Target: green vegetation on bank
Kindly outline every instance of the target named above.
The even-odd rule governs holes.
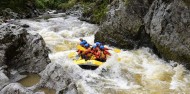
[[[46,8],[57,9],[66,10],[72,7],[76,4],[78,3],[82,6],[83,10],[83,15],[84,17],[88,17],[90,18],[90,22],[99,24],[106,16],[107,10],[108,12],[107,5],[111,3],[112,0],[35,0],[37,1],[36,4],[38,7],[39,8]]]
[[[0,3],[0,10],[4,10],[5,8],[9,8],[13,10],[13,11],[18,13],[23,12],[27,12],[26,7],[26,3],[29,1],[25,0],[1,0]],[[0,14],[2,13],[1,11]]]
[[[83,7],[84,11],[83,12],[83,16],[86,17],[90,17],[91,22],[99,24],[102,20],[103,22],[103,20],[106,16],[106,14],[108,10],[107,6],[111,3],[110,0],[99,0],[98,2],[98,0],[95,2],[82,2],[81,4]]]
[[[64,10],[69,8],[73,6],[77,3],[77,0],[35,0],[35,6],[36,4],[37,8],[46,9],[46,8],[51,9],[64,9]]]
[[[83,9],[83,13],[84,17],[89,17],[91,22],[93,23],[97,23],[97,24],[101,22],[104,18],[105,17],[108,10],[107,7],[107,5],[111,3],[112,0],[1,0],[0,3],[0,10],[5,10],[3,9],[9,8],[13,10],[15,12],[21,14],[26,14],[30,11],[28,10],[32,8],[37,9],[35,8],[44,10],[47,9],[56,9],[65,11],[66,10],[72,7],[77,4],[77,3],[81,5]],[[2,12],[0,12],[0,15],[2,15]]]

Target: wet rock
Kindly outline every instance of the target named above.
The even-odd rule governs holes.
[[[2,0],[0,3],[1,7],[0,5],[0,15],[4,17],[5,20],[11,19],[26,18],[37,17],[40,13],[38,9],[36,9],[35,1],[28,0],[24,0],[16,1],[12,0],[6,1],[8,0]]]
[[[71,88],[75,88],[73,87],[72,86],[72,82],[73,82],[70,76],[64,69],[62,66],[56,63],[49,63],[51,64],[47,65],[46,69],[44,70],[40,73],[41,79],[38,85],[38,87],[46,87],[56,89],[57,92],[60,92],[60,94],[63,92],[65,94],[64,92],[71,92],[71,90],[74,90]],[[69,89],[70,91],[68,91]]]
[[[131,49],[141,46],[141,42],[139,36],[141,36],[141,33],[144,32],[143,19],[144,15],[146,14],[151,3],[151,0],[139,1],[141,0],[128,0],[124,2],[121,0],[114,0],[110,6],[109,6],[110,8],[105,21],[101,26],[100,31],[96,33],[95,37],[95,41],[100,41],[105,43],[106,44],[112,45],[117,47]],[[145,43],[150,43],[150,41],[147,35],[142,35],[143,38],[147,38],[148,39],[143,42]]]
[[[78,5],[75,5],[71,8],[68,10],[66,10],[66,14],[69,15],[76,16],[80,18],[81,20],[82,14],[82,9],[81,5],[77,4]]]
[[[12,9],[8,8],[7,8],[3,10],[2,11],[2,15],[4,18],[4,20],[11,19],[15,19],[19,18],[18,13],[13,12]]]
[[[25,28],[29,28],[30,26],[26,24],[23,24],[22,27]]]
[[[4,70],[0,70],[0,90],[5,86],[8,84],[9,84],[9,78],[4,74]]]
[[[26,18],[36,17],[40,15],[41,14],[37,8],[36,7],[36,6],[33,1],[31,1],[27,0],[25,6],[26,4],[26,8],[29,12],[25,14],[27,15],[22,15],[26,17],[23,17],[23,18],[27,17]]]
[[[1,16],[0,17],[0,26],[3,22],[3,20]]]
[[[37,92],[35,93],[32,91],[22,86],[21,84],[17,83],[12,83],[3,88],[0,92],[2,94],[46,94],[42,92]]]
[[[24,29],[21,27],[17,25],[11,24],[7,24],[5,25],[0,27],[0,49],[1,47],[0,54],[0,65],[7,65],[9,69],[13,69],[18,71],[19,73],[22,72],[35,72],[37,73],[45,69],[46,65],[50,62],[50,59],[48,57],[48,53],[49,49],[45,46],[45,43],[41,36],[39,34],[33,35],[29,33]]]
[[[183,64],[188,68],[190,69],[190,25],[190,10],[189,3],[185,1],[188,1],[186,0],[167,0],[167,2],[164,0],[155,0],[146,16],[145,17],[144,19],[146,28],[146,32],[150,35],[151,39],[151,40],[156,46],[156,47],[161,54],[162,56],[168,60],[173,60]]]
[[[26,77],[27,77],[27,75],[23,75],[19,74],[19,72],[15,70],[10,70],[10,72],[9,76],[10,82],[16,82]]]

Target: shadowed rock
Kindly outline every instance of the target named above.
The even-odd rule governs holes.
[[[11,83],[11,82],[15,82],[21,79],[26,76],[24,76],[19,74],[19,73],[26,72],[31,72],[38,73],[45,69],[46,65],[51,62],[50,61],[48,54],[49,49],[46,46],[44,41],[40,35],[39,34],[33,35],[29,33],[24,29],[21,27],[17,25],[11,24],[5,24],[0,26],[0,89],[0,93],[3,94],[29,94],[44,94],[43,92],[39,92],[35,93],[32,91],[25,88],[19,84],[15,83]]]
[[[45,43],[41,36],[39,34],[33,35],[29,33],[24,29],[19,26],[11,24],[9,25],[5,25],[0,27],[0,66],[5,65],[7,65],[9,69],[14,69],[19,71],[20,72],[35,72],[37,73],[45,69],[46,65],[50,62],[50,59],[48,57],[48,50],[49,50],[45,45]]]
[[[67,70],[64,70],[63,66],[60,65],[56,63],[49,63],[51,64],[47,65],[46,69],[40,73],[41,77],[41,79],[37,87],[45,87],[43,86],[51,88],[56,89],[57,92],[59,92],[59,94],[69,94],[66,92],[74,92],[71,94],[76,94],[77,90],[76,92],[76,87],[72,80],[71,76],[65,71]]]
[[[189,3],[183,1],[187,1],[185,0],[166,0],[168,1],[162,0],[155,0],[146,16],[145,17],[144,19],[146,28],[146,32],[150,35],[151,39],[151,40],[156,46],[156,47],[163,57],[169,60],[173,60],[183,64],[187,66],[186,67],[190,69],[190,25],[190,8],[188,5]]]
[[[121,0],[114,0],[110,6],[110,9],[107,15],[107,19],[106,20],[101,26],[100,31],[96,33],[95,37],[95,41],[100,41],[105,43],[106,44],[112,45],[118,47],[126,49],[131,49],[136,48],[145,44],[145,45],[150,44],[150,40],[146,34],[144,35],[141,33],[145,32],[143,24],[143,19],[142,19],[147,12],[151,2],[151,0],[144,0],[146,1],[138,0],[127,0],[124,2]],[[141,38],[143,38],[142,40],[141,42]],[[144,39],[146,40],[143,40]]]
[[[5,85],[9,84],[9,78],[4,74],[4,70],[0,69],[0,91]]]

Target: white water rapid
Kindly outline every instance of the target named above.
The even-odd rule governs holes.
[[[89,23],[78,20],[77,17],[68,16],[62,17],[51,18],[47,20],[40,19],[36,20],[21,20],[20,23],[29,25],[30,27],[28,29],[30,33],[38,33],[45,39],[46,45],[50,48],[51,52],[49,56],[52,62],[53,63],[57,63],[61,65],[71,76],[75,81],[77,88],[78,92],[85,94],[190,94],[190,72],[181,65],[177,64],[177,66],[175,62],[167,62],[159,58],[151,52],[151,50],[147,48],[143,48],[135,50],[130,51],[126,50],[121,50],[121,52],[117,53],[112,50],[110,50],[111,55],[112,54],[104,64],[94,71],[90,70],[84,70],[74,63],[72,59],[68,57],[69,53],[76,52],[76,46],[79,42],[79,38],[82,38],[86,40],[91,44],[95,43],[94,42],[94,35],[99,29],[97,25],[89,24]],[[112,49],[113,47],[108,47]]]

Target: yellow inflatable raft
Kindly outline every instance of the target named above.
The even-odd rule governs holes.
[[[96,60],[89,60],[85,61],[84,59],[77,59],[79,60],[74,60],[74,63],[78,65],[83,69],[95,70],[96,69],[101,65],[104,63]]]
[[[73,52],[68,55],[69,58],[73,58],[74,59],[74,63],[78,65],[83,69],[95,70],[96,69],[104,63],[104,62],[99,61],[95,60],[94,61],[93,55],[90,60],[86,60],[81,58],[82,57],[77,57],[77,53]],[[87,50],[83,47],[79,45],[77,45],[77,49],[82,51],[86,51]],[[114,52],[119,53],[120,53],[120,50],[118,49],[114,49]]]
[[[95,70],[96,69],[101,65],[104,63],[93,59],[93,57],[91,57],[91,60],[87,60],[83,59],[80,57],[78,57],[76,52],[72,52],[67,56],[70,58],[74,59],[74,63],[78,65],[83,69]],[[86,49],[79,45],[78,44],[77,49],[84,51],[86,50]]]

